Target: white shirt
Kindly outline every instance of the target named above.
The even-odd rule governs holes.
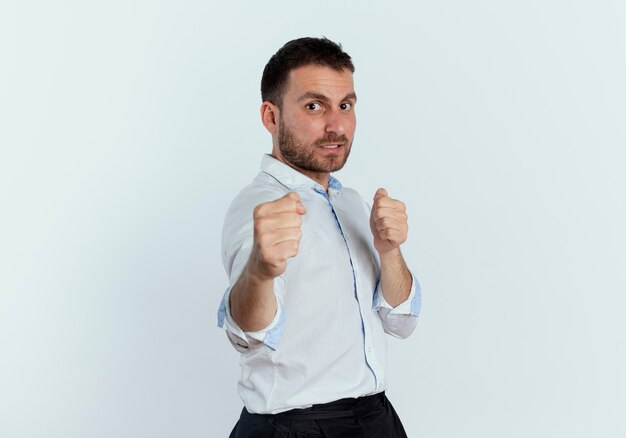
[[[222,239],[222,257],[230,282],[218,311],[218,325],[224,328],[229,339],[241,356],[241,373],[238,386],[239,394],[247,410],[252,413],[275,413],[351,397],[358,397],[377,393],[386,389],[386,332],[397,337],[406,337],[414,330],[421,305],[421,292],[415,276],[409,298],[393,309],[385,300],[379,286],[380,264],[369,225],[369,207],[356,191],[343,187],[331,175],[327,194],[320,184],[270,156],[264,155],[259,175],[233,201],[226,215]],[[273,282],[278,308],[273,321],[263,330],[256,332],[243,332],[233,320],[227,304],[231,287],[236,283],[248,260],[253,242],[253,210],[258,204],[278,199],[291,191],[297,192],[307,212],[302,217],[302,236],[297,256],[288,260],[286,271]]]

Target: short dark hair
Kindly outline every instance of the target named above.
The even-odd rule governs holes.
[[[262,100],[271,102],[280,108],[284,91],[290,71],[299,67],[310,65],[326,66],[338,71],[346,69],[354,73],[355,69],[350,56],[344,52],[342,46],[324,37],[320,38],[305,37],[289,41],[272,56],[264,68],[261,83],[261,92]]]

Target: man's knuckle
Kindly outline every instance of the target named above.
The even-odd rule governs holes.
[[[259,247],[264,249],[269,247],[269,237],[267,234],[261,233],[257,236],[257,243]]]
[[[263,236],[263,235],[267,234],[267,230],[266,221],[262,219],[259,219],[254,222],[253,230],[254,228],[254,233],[259,236]]]
[[[267,203],[260,203],[254,208],[253,212],[254,218],[263,216],[267,208]]]

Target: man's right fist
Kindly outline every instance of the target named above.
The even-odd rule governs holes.
[[[253,275],[262,280],[270,280],[281,275],[286,269],[287,260],[297,254],[301,237],[302,214],[303,216],[306,212],[298,194],[294,192],[290,192],[284,196],[274,201],[259,204],[254,210],[253,216],[254,222],[254,241],[250,261]]]

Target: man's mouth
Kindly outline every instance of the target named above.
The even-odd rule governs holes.
[[[336,149],[343,145],[339,144],[330,144],[328,145],[323,145],[320,147],[327,149]]]

